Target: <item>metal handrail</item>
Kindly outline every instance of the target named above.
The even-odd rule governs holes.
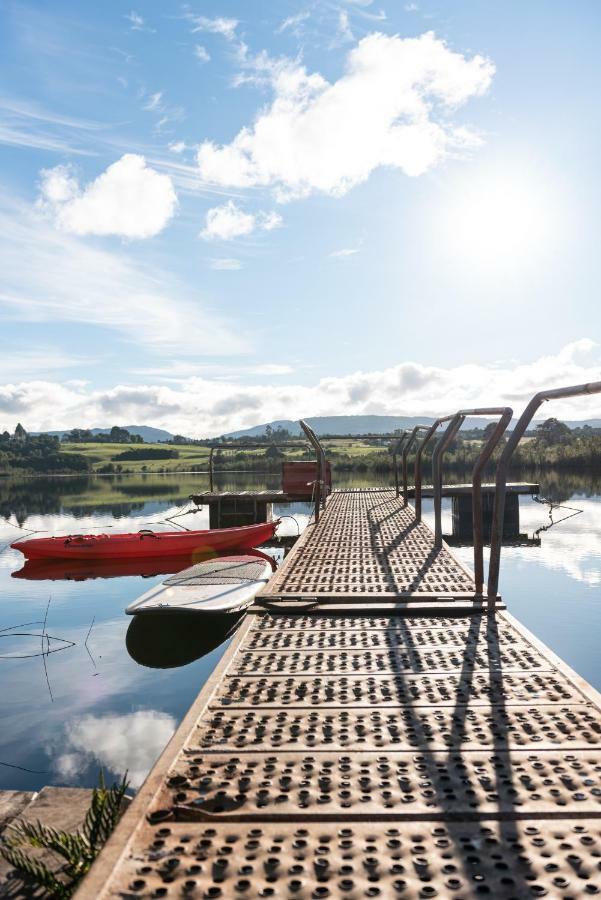
[[[501,455],[497,467],[491,534],[491,545],[487,594],[490,599],[496,598],[498,592],[499,572],[504,519],[507,477],[509,462],[519,442],[539,407],[548,400],[565,398],[592,394],[601,392],[601,381],[538,392],[529,403],[515,426]]]
[[[398,469],[398,462],[397,458],[408,433],[406,430],[394,441],[392,448],[392,456],[396,498],[400,496],[399,476]]]
[[[325,499],[328,491],[327,484],[327,463],[324,449],[312,428],[304,421],[304,420],[300,420],[299,424],[316,452],[318,470],[315,485],[315,523],[319,523],[319,514],[321,506],[325,503]]]
[[[414,465],[414,474],[415,516],[416,523],[421,522],[422,514],[422,458],[424,450],[440,425],[446,421],[451,419],[452,415],[437,418],[433,423],[418,447]]]
[[[435,522],[435,547],[438,549],[442,547],[442,532],[441,509],[442,487],[442,472],[441,461],[442,455],[456,435],[464,421],[466,417],[460,412],[458,412],[451,417],[448,425],[445,431],[435,446],[432,458],[433,486]]]
[[[472,509],[475,587],[476,593],[482,593],[484,578],[483,545],[482,480],[482,473],[485,466],[510,422],[514,411],[508,407],[491,407],[460,410],[453,418],[435,449],[433,456],[433,470],[435,529],[435,547],[442,547],[442,460],[445,452],[468,416],[499,416],[499,420],[480,452],[472,470]]]
[[[431,426],[418,424],[411,431],[402,451],[402,467],[403,489],[403,505],[407,507],[408,501],[408,484],[407,457],[409,452],[419,431],[428,431]]]

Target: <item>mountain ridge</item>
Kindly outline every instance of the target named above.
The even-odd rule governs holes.
[[[436,417],[425,416],[350,415],[348,416],[328,416],[306,417],[305,421],[312,427],[317,435],[382,434],[391,433],[398,429],[407,429],[419,424],[431,425]],[[301,431],[298,421],[283,419],[227,433],[221,437],[232,439],[240,437],[257,437],[265,434],[265,429],[269,426],[275,430],[279,427],[287,429],[293,435],[299,435]],[[467,417],[463,428],[483,428],[495,419],[491,418]],[[587,420],[563,420],[570,428],[581,427],[588,425],[595,428],[601,428],[601,419],[591,419]],[[542,417],[534,420],[534,424],[546,420]],[[517,420],[513,419],[509,427],[511,429]]]

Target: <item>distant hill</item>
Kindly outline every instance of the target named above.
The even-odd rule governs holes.
[[[351,415],[349,416],[333,416],[307,417],[306,421],[318,435],[380,434],[391,433],[398,429],[404,430],[413,427],[417,424],[431,424],[435,421],[434,417],[367,415]],[[286,429],[293,435],[299,435],[301,430],[297,420],[277,420],[272,422],[254,426],[248,429],[231,432],[225,435],[226,438],[253,437],[264,435],[268,424],[274,429],[279,427]],[[470,417],[465,420],[464,428],[484,428],[492,419]],[[595,428],[601,427],[601,419],[576,421],[565,420],[567,425],[572,428],[588,425]],[[543,418],[538,418],[534,422],[543,421]],[[511,423],[510,428],[515,424],[515,420]]]
[[[165,430],[149,426],[125,425],[124,428],[132,434],[141,436],[145,442],[152,443],[169,441],[173,438],[172,434]],[[111,430],[109,426],[105,428],[94,428],[90,429],[93,434],[108,434]],[[59,431],[51,431],[45,433],[61,438],[69,429]]]

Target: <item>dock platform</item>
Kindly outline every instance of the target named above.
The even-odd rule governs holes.
[[[437,551],[432,533],[391,490],[334,491],[317,525],[309,526],[246,619],[76,895],[79,900],[106,898],[278,898],[283,900],[389,898],[433,898],[513,900],[536,897],[575,899],[601,894],[601,696],[506,612],[501,602],[491,605],[474,593],[472,576],[445,545]]]

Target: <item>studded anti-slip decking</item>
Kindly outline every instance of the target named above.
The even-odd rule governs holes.
[[[307,900],[311,898],[431,898],[520,900],[533,897],[582,898],[601,893],[601,716],[599,695],[503,610],[461,607],[458,615],[442,615],[432,602],[432,615],[410,614],[410,601],[403,599],[394,613],[370,615],[362,601],[347,602],[325,615],[319,604],[295,613],[269,595],[268,604],[251,612],[78,893],[79,900],[102,898],[207,898]],[[334,510],[339,521],[345,497],[334,495],[323,516],[321,532],[311,528],[297,563],[303,566]],[[447,550],[446,571],[457,565]],[[295,578],[293,556],[286,578]],[[344,527],[336,538],[345,546]]]
[[[316,526],[306,531],[289,558],[269,584],[270,595],[329,598],[334,597],[362,596],[381,600],[407,595],[431,599],[448,594],[473,594],[473,578],[450,553],[447,548],[435,550],[431,531],[426,524],[415,522],[413,507],[404,506],[392,490],[334,491],[329,500],[327,509]]]

